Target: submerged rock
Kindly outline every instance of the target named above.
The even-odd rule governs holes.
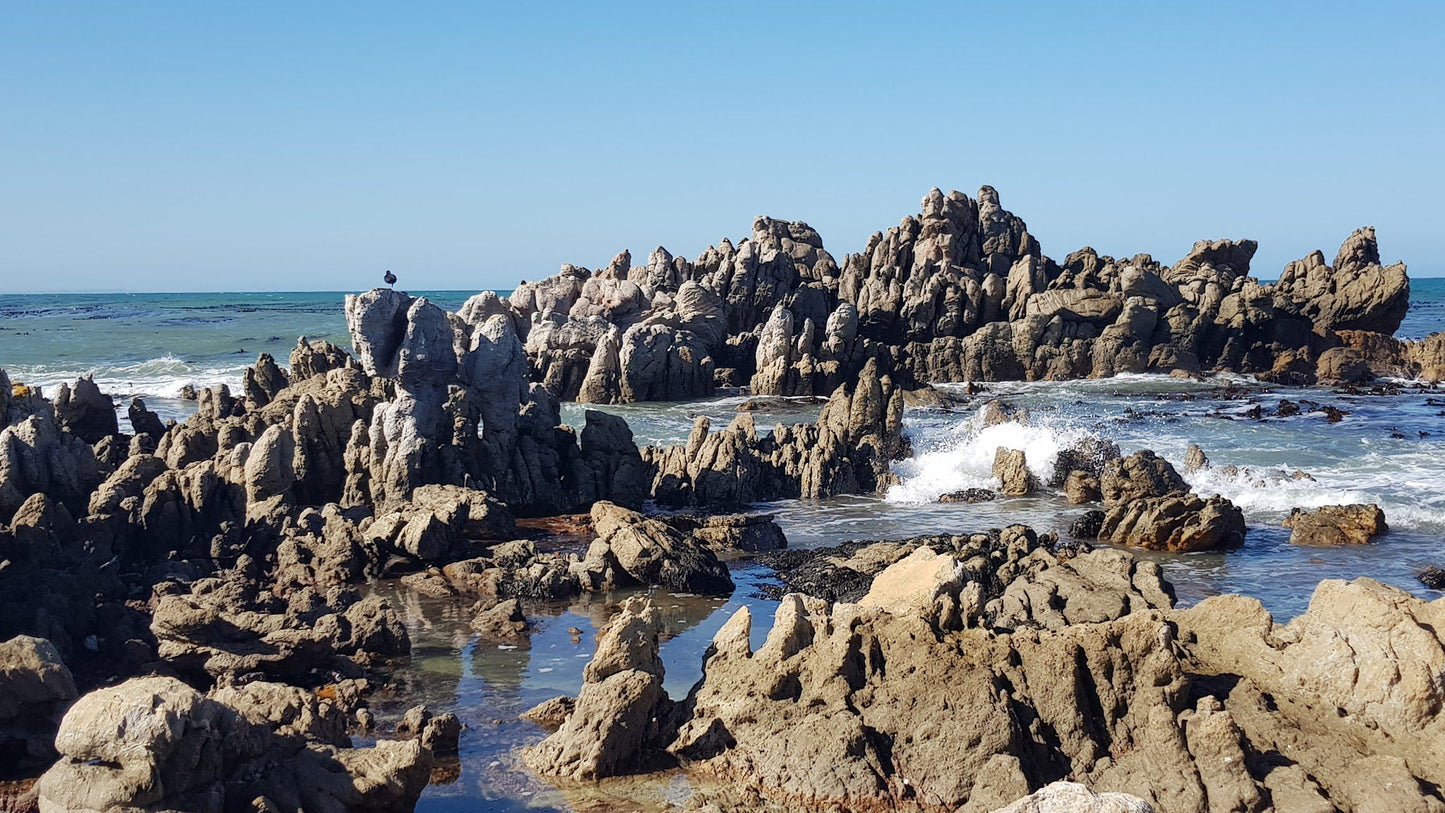
[[[471,622],[471,628],[482,636],[484,640],[501,641],[514,641],[523,637],[530,629],[530,625],[517,599],[507,599],[482,606]]]

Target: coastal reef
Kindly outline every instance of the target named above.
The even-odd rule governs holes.
[[[1174,265],[1080,249],[1057,262],[986,186],[975,197],[932,190],[912,215],[837,262],[809,225],[759,217],[746,240],[721,242],[690,261],[659,248],[639,267],[625,251],[597,272],[572,265],[503,296],[484,291],[451,313],[426,298],[383,287],[344,298],[350,349],[302,336],[284,363],[264,352],[237,382],[197,389],[192,412],[168,421],[137,397],[119,405],[88,376],[43,388],[0,377],[0,808],[28,811],[410,811],[429,784],[457,776],[464,722],[445,709],[385,710],[377,698],[404,695],[415,633],[402,612],[413,598],[451,602],[460,632],[501,648],[530,647],[536,607],[591,600],[599,636],[575,697],[554,697],[527,713],[545,727],[515,755],[530,773],[574,790],[652,773],[695,781],[698,809],[960,811],[1443,811],[1441,607],[1368,579],[1320,582],[1307,613],[1280,625],[1252,598],[1219,595],[1181,609],[1155,557],[1236,549],[1249,531],[1240,506],[1191,486],[1212,464],[1193,446],[1181,472],[1161,456],[1091,437],[1039,454],[989,442],[983,466],[998,483],[929,495],[963,510],[1052,494],[1082,508],[1067,537],[1022,526],[791,551],[775,516],[791,502],[884,495],[914,452],[904,410],[949,414],[957,399],[931,383],[1232,372],[1283,385],[1360,385],[1382,376],[1433,381],[1445,376],[1445,333],[1410,343],[1393,337],[1410,303],[1404,264],[1383,265],[1372,228],[1350,234],[1332,264],[1316,251],[1266,285],[1250,277],[1253,241],[1200,241]],[[756,646],[746,605],[718,628],[691,689],[669,697],[662,655],[667,601],[723,602],[744,587],[779,603],[763,644]],[[639,446],[627,420],[600,408],[563,412],[566,400],[602,405],[704,398],[721,391],[752,396],[724,426],[697,412],[685,441]],[[1293,544],[1357,549],[1389,531],[1379,506],[1353,503],[1300,510],[1286,520]],[[1027,409],[990,400],[976,410],[979,426],[1027,426]],[[760,415],[803,405],[806,419],[762,427]],[[1333,424],[1348,413],[1301,400]],[[1275,417],[1299,416],[1301,405],[1284,399]]]

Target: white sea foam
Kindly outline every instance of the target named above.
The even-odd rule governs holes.
[[[175,355],[167,355],[134,363],[110,366],[32,365],[16,365],[6,370],[12,380],[40,387],[48,396],[62,383],[71,384],[82,375],[91,375],[102,392],[119,398],[139,397],[177,399],[185,385],[192,385],[198,389],[223,384],[238,390],[249,362],[238,360],[235,364],[205,366],[192,364]]]
[[[1009,421],[983,427],[982,410],[978,410],[966,419],[946,428],[926,428],[909,432],[916,451],[914,457],[896,464],[895,471],[903,481],[890,488],[885,497],[889,502],[903,504],[933,503],[943,494],[970,488],[994,488],[1000,484],[991,471],[998,448],[1023,451],[1029,470],[1041,481],[1048,481],[1053,475],[1057,454],[1085,437],[1087,433],[1071,427],[1028,421]]]

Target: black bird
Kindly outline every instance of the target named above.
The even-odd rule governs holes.
[[[397,276],[387,269],[384,276],[384,280],[389,286],[393,286],[397,281]]]

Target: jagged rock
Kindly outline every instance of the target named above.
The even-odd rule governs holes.
[[[741,609],[715,636],[701,682],[692,692],[692,713],[668,750],[696,768],[731,776],[811,806],[884,807],[913,792],[951,810],[967,803],[982,778],[997,782],[997,763],[984,772],[996,755],[1028,756],[1026,762],[1059,760],[1083,776],[1111,771],[1107,755],[1151,748],[1150,709],[1168,712],[1178,704],[1187,680],[1170,650],[1170,628],[1157,613],[1141,612],[1103,623],[1065,626],[1053,632],[996,633],[972,628],[937,636],[926,619],[855,605],[833,604],[793,596],[783,599],[766,644],[754,651],[749,643],[750,613]],[[1113,683],[1106,674],[1126,669],[1135,679]],[[1089,699],[1096,690],[1110,699],[1097,706]],[[1055,737],[1040,736],[1039,729],[1059,732]],[[1024,724],[1025,718],[1039,721],[1038,729]]]
[[[1327,505],[1311,511],[1295,508],[1284,522],[1284,526],[1291,529],[1290,543],[1297,545],[1333,546],[1365,544],[1388,529],[1383,512],[1376,504]]]
[[[787,544],[786,537],[776,522],[774,514],[684,515],[670,515],[664,518],[668,524],[685,534],[693,541],[719,553],[730,552],[753,552],[774,550],[785,548]]]
[[[78,695],[73,676],[49,640],[21,635],[0,644],[0,762],[13,768],[31,768],[48,764],[55,756],[53,741],[64,710]]]
[[[356,363],[346,351],[324,340],[309,340],[304,336],[300,336],[289,357],[290,381],[294,383],[302,382],[314,377],[326,374],[333,370],[351,367]]]
[[[1037,488],[1037,480],[1029,470],[1024,452],[1020,450],[1011,450],[1000,447],[996,452],[993,468],[993,475],[1001,481],[1001,493],[1007,496],[1023,496],[1033,493]]]
[[[61,430],[76,436],[90,444],[95,444],[105,437],[118,433],[118,422],[114,405],[110,398],[102,394],[90,375],[79,377],[73,387],[64,383],[60,385],[54,400],[55,416]]]
[[[546,776],[590,780],[629,773],[643,767],[648,758],[668,737],[667,719],[671,704],[662,686],[664,671],[658,652],[658,637],[661,627],[660,613],[648,600],[635,598],[627,600],[600,635],[596,652],[584,670],[584,682],[574,708],[557,731],[539,743],[523,751],[523,761],[536,772]]]
[[[83,439],[62,431],[47,404],[34,413],[0,431],[0,521],[7,521],[30,495],[40,492],[65,505],[75,513],[80,513],[85,507],[91,492],[103,479],[91,447]]]
[[[340,705],[318,697],[317,693],[285,684],[262,681],[251,681],[242,685],[220,687],[210,694],[211,699],[232,709],[241,717],[257,726],[270,727],[274,736],[302,742],[313,742],[348,748],[353,744],[347,733],[346,715]]]
[[[640,508],[648,495],[651,472],[639,453],[630,428],[625,420],[617,416],[590,409],[584,412],[584,426],[580,436],[581,457],[589,465],[592,485],[591,493],[630,508]]]
[[[515,521],[506,507],[483,492],[450,485],[427,485],[416,488],[408,501],[396,504],[394,509],[377,517],[366,530],[366,535],[373,545],[402,554],[421,563],[441,563],[467,555],[473,541],[510,538],[515,530]]]
[[[1372,809],[1439,810],[1441,802],[1421,789],[1419,779],[1433,786],[1443,770],[1438,757],[1416,757],[1445,723],[1438,714],[1441,690],[1432,670],[1445,663],[1445,649],[1437,633],[1439,607],[1366,578],[1349,583],[1325,579],[1317,587],[1306,612],[1287,625],[1276,624],[1256,600],[1237,596],[1214,597],[1176,614],[1181,638],[1204,674],[1224,676],[1235,685],[1223,702],[1232,722],[1255,753],[1268,753],[1288,743],[1294,772],[1277,777],[1272,771],[1264,779],[1278,809],[1347,809],[1359,805]]]
[[[243,379],[243,388],[247,409],[252,410],[258,409],[268,404],[283,390],[290,384],[288,376],[279,367],[272,356],[266,353],[260,353],[255,365],[246,369]]]
[[[41,809],[57,811],[220,809],[243,809],[259,803],[260,809],[373,810],[411,809],[428,782],[432,755],[416,743],[383,742],[366,749],[339,748],[305,738],[316,729],[292,708],[282,712],[281,732],[273,732],[268,722],[255,721],[222,702],[204,696],[172,677],[137,678],[84,696],[66,713],[55,743],[63,757],[38,782]],[[255,690],[242,690],[242,701],[255,714]],[[290,702],[303,706],[309,702],[303,693],[291,693]]]
[[[620,402],[685,400],[709,395],[713,390],[714,362],[701,338],[690,331],[659,324],[637,324],[622,333],[618,354]]]
[[[397,726],[398,735],[414,738],[430,753],[440,756],[455,756],[458,752],[458,743],[461,730],[460,720],[452,713],[433,714],[424,704],[410,708]]]
[[[201,680],[215,680],[256,672],[279,677],[298,677],[316,668],[337,666],[344,657],[365,660],[397,657],[409,651],[410,642],[404,626],[387,601],[375,596],[357,600],[354,595],[334,594],[330,600],[307,588],[290,593],[283,599],[262,597],[237,573],[197,580],[189,592],[160,595],[154,606],[151,630],[159,644],[159,654],[179,671]]]
[[[1117,503],[1107,511],[1097,536],[1101,541],[1149,549],[1181,552],[1207,550],[1243,544],[1245,528],[1242,512],[1225,498],[1216,495],[1205,500],[1191,493],[1174,493],[1163,496],[1136,497],[1127,502]]]
[[[688,538],[664,522],[604,501],[594,504],[591,516],[598,537],[588,552],[587,561],[613,563],[638,584],[664,587],[672,590],[705,594],[730,594],[734,588],[727,569],[708,548]]]
[[[664,503],[717,507],[788,498],[817,498],[844,493],[872,493],[895,481],[888,464],[906,455],[907,447],[902,435],[902,395],[887,377],[879,377],[877,364],[869,361],[856,382],[842,384],[828,400],[815,423],[778,427],[769,438],[758,437],[750,413],[739,414],[725,431],[712,434],[707,418],[699,417],[686,444],[662,449],[649,449],[650,461],[656,468],[652,491],[654,498]]]
[[[1147,498],[1153,498],[1188,492],[1189,486],[1168,461],[1149,450],[1142,450],[1124,458],[1107,461],[1103,466],[1100,481],[1102,497],[1107,508]]]
[[[1186,452],[1184,463],[1184,468],[1187,473],[1194,473],[1209,468],[1209,461],[1207,456],[1201,448],[1194,444],[1190,444]]]
[[[153,438],[160,438],[166,431],[165,426],[155,412],[148,410],[143,400],[138,397],[132,399],[127,411],[127,415],[135,435],[149,435]]]
[[[1342,245],[1333,266],[1326,265],[1324,255],[1317,250],[1305,258],[1288,264],[1274,288],[1274,300],[1276,309],[1307,319],[1319,330],[1364,330],[1390,335],[1398,328],[1409,306],[1409,280],[1403,262],[1383,268],[1373,227],[1365,227],[1355,231]]]
[[[530,625],[517,599],[508,599],[483,605],[471,622],[471,628],[487,640],[516,640],[524,636],[530,629]]]

